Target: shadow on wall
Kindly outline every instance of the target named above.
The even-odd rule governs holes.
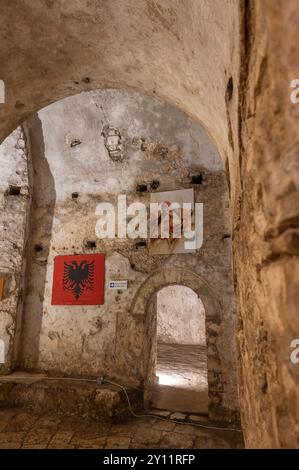
[[[23,312],[21,339],[18,364],[20,367],[31,368],[36,368],[38,364],[40,335],[43,315],[43,308],[47,276],[47,266],[51,240],[53,220],[56,198],[54,179],[45,155],[45,151],[42,124],[37,114],[26,121],[25,129],[29,143],[31,160],[30,183],[33,188],[32,195],[32,201],[30,215],[30,232],[28,244],[26,252],[27,261],[26,274],[26,293]],[[25,312],[34,312],[34,315],[30,315],[30,324]]]

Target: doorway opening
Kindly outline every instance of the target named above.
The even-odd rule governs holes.
[[[155,408],[181,412],[208,414],[207,350],[206,339],[205,312],[204,305],[196,293],[188,287],[180,285],[171,285],[162,288],[156,295],[155,301],[156,319],[156,339],[154,349],[155,358],[153,362],[155,370],[154,375],[154,382],[151,387],[151,406]]]

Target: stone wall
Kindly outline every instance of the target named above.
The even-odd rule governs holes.
[[[28,175],[27,145],[23,131],[20,126],[0,145],[0,165],[1,169],[0,192],[0,275],[4,280],[3,298],[0,302],[0,340],[4,341],[5,363],[0,365],[0,373],[10,372],[15,364],[15,354],[18,347],[21,324],[21,318],[24,294],[24,272],[25,266],[24,253],[28,229],[30,198],[29,194]]]
[[[299,337],[298,293],[299,265],[298,258],[299,184],[298,147],[299,133],[298,120],[299,107],[290,102],[290,81],[299,77],[298,52],[298,2],[294,0],[282,1],[263,0],[248,3],[246,11],[245,59],[242,119],[242,141],[243,149],[241,163],[242,200],[239,219],[234,225],[234,256],[239,316],[238,331],[240,354],[240,394],[243,424],[247,447],[298,447],[299,424],[298,405],[299,368],[290,362],[291,340]]]
[[[197,344],[206,345],[205,330],[205,316],[204,307],[201,301],[198,297],[191,289],[178,285],[176,286],[169,286],[162,289],[157,293],[157,341],[161,343],[199,345]]]

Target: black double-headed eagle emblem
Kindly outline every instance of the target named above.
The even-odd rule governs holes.
[[[75,260],[68,263],[64,262],[63,285],[63,289],[71,291],[77,301],[84,291],[85,290],[93,290],[94,282],[94,260],[89,263],[85,260],[82,260],[79,265]]]

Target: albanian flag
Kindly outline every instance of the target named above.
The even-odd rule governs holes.
[[[53,287],[52,292],[52,305],[100,305],[104,303],[104,254],[84,254],[80,255],[56,256],[54,261]]]

